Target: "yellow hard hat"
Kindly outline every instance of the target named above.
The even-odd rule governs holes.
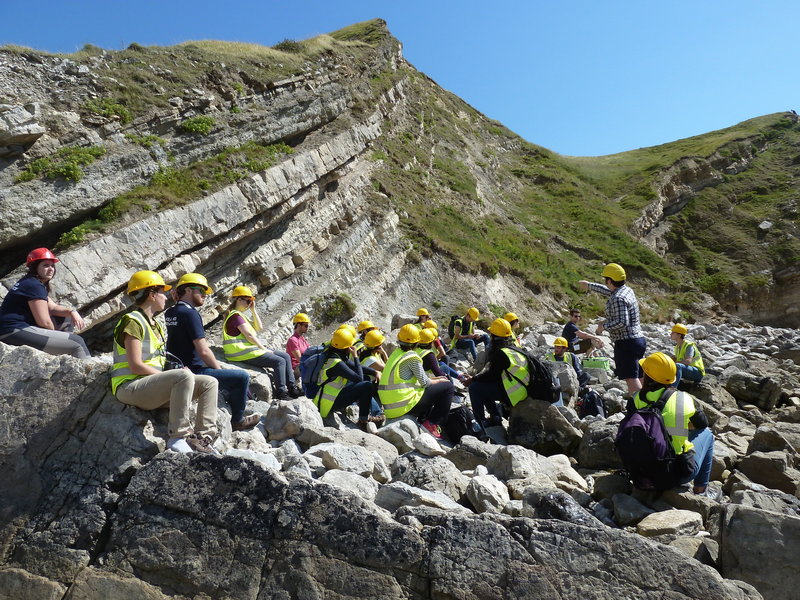
[[[510,323],[513,321],[519,321],[519,317],[514,313],[512,312],[508,312],[503,316],[503,320],[504,319]]]
[[[241,286],[236,286],[231,294],[231,298],[243,297],[246,298],[254,299],[255,297],[250,288],[246,286],[240,285]]]
[[[420,330],[412,324],[409,324],[402,326],[397,335],[399,341],[405,343],[411,344],[415,344],[419,342],[420,336]]]
[[[431,344],[436,337],[435,330],[429,329],[422,329],[419,334],[419,344]]]
[[[614,281],[626,281],[626,273],[623,267],[618,264],[614,263],[608,263],[604,268],[601,274],[604,278],[608,277]]]
[[[645,358],[638,361],[647,376],[659,383],[666,385],[676,382],[676,365],[672,358],[661,352],[656,352]]]
[[[352,346],[356,337],[354,333],[345,328],[340,328],[333,333],[330,345],[337,349],[346,349]]]
[[[431,319],[429,319],[423,323],[423,329],[434,329],[438,330],[438,326],[437,326],[436,322]]]
[[[678,323],[677,323],[672,327],[671,332],[676,333],[678,333],[684,336],[688,334],[688,329],[685,325]]]
[[[364,343],[366,347],[371,348],[375,348],[383,343],[385,339],[385,337],[379,329],[373,329],[367,333],[364,339]]]
[[[478,319],[480,315],[480,313],[478,309],[474,307],[468,308],[467,315],[474,321]]]
[[[426,308],[419,308],[416,313],[417,316],[430,316],[430,314]]]
[[[565,348],[569,346],[568,342],[565,338],[561,337],[557,337],[554,342],[553,345],[555,347],[565,347]]]
[[[513,335],[511,327],[508,321],[501,318],[496,318],[492,323],[488,329],[491,334],[498,337],[509,337]]]
[[[305,323],[310,324],[310,320],[307,314],[300,312],[302,313],[297,313],[293,318],[292,320],[293,324],[301,323]]]
[[[357,333],[358,333],[356,329],[353,325],[344,323],[346,324],[342,324],[336,329],[340,330],[344,329],[350,331],[355,339],[356,336],[357,338]]]
[[[127,287],[127,294],[129,295],[138,290],[147,288],[160,286],[164,288],[164,291],[170,290],[172,286],[166,285],[161,275],[153,271],[145,270],[135,272],[130,278]]]
[[[212,289],[208,284],[206,277],[198,273],[186,273],[178,280],[177,287],[188,284],[195,284],[204,287],[205,293],[208,294],[214,293]]]
[[[365,330],[369,329],[373,329],[376,328],[376,327],[372,321],[368,320],[364,320],[359,323],[357,328],[357,332],[360,333]]]

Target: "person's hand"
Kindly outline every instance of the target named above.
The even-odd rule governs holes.
[[[597,348],[603,348],[605,344],[604,340],[602,338],[598,337],[594,337],[592,340],[592,344]]]
[[[355,357],[353,358],[357,357],[357,351],[355,347],[354,346],[350,346],[348,349],[349,352],[351,356]]]
[[[603,333],[604,329],[604,325],[605,324],[601,323],[597,326],[596,330],[596,334],[599,335]]]
[[[581,291],[586,292],[589,290],[589,282],[585,280],[581,280],[578,282],[579,288],[580,286]]]
[[[76,330],[81,330],[85,328],[85,322],[77,311],[73,310],[70,314],[73,323]]]

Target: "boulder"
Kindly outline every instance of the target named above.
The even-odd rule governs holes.
[[[248,450],[236,448],[230,448],[225,453],[226,456],[230,456],[248,459],[260,464],[264,467],[278,471],[282,470],[282,465],[274,453],[257,452],[252,450]]]
[[[408,417],[403,418],[386,423],[383,427],[379,429],[377,435],[388,442],[395,446],[400,454],[415,450],[412,440],[420,434],[420,428],[415,419]]]
[[[362,476],[352,472],[338,469],[330,469],[318,481],[335,486],[363,499],[374,501],[378,491],[379,485],[374,479]]]
[[[797,496],[800,492],[800,471],[792,467],[793,462],[784,452],[775,451],[771,452],[755,452],[745,457],[739,462],[738,467],[751,481]]]
[[[730,498],[731,503],[794,516],[800,516],[800,500],[795,496],[754,483],[742,480],[731,485]]]
[[[562,395],[562,399],[565,405],[574,406],[578,396],[579,386],[577,375],[572,365],[564,362],[550,362],[551,369],[558,379],[561,386]]]
[[[458,444],[448,451],[445,457],[456,465],[457,468],[462,471],[475,469],[479,465],[486,465],[490,457],[498,450],[499,446],[490,444],[483,442],[472,436],[464,436]]]
[[[653,513],[654,510],[646,506],[634,498],[626,494],[615,494],[612,498],[613,509],[614,513],[614,520],[618,525],[623,526],[635,525],[647,516]]]
[[[592,421],[588,426],[580,442],[577,453],[577,462],[584,468],[595,469],[622,468],[622,463],[614,446],[618,428],[618,420],[609,419]]]
[[[675,548],[687,556],[712,567],[717,568],[719,553],[719,546],[716,541],[708,538],[682,536],[677,538],[669,543],[671,547]]]
[[[762,377],[741,371],[732,374],[725,382],[725,388],[738,402],[753,404],[766,411],[772,410],[776,405],[782,394],[780,382],[770,377]]]
[[[323,423],[319,411],[310,399],[301,398],[290,400],[276,401],[272,403],[264,420],[266,429],[270,440],[279,441],[296,437],[307,429],[323,429]]]
[[[470,479],[466,491],[466,495],[472,505],[478,513],[489,512],[502,512],[510,500],[508,489],[504,483],[492,475],[480,475]]]
[[[336,443],[322,443],[312,447],[305,453],[320,457],[326,469],[335,469],[352,472],[366,477],[372,474],[374,467],[374,460],[370,452],[361,447]]]
[[[330,427],[326,427],[318,429],[304,429],[296,440],[303,446],[310,447],[317,444],[334,442],[345,445],[359,446],[368,451],[378,453],[386,465],[390,465],[398,456],[398,451],[394,446],[377,436],[367,433],[355,428],[348,428],[341,430]]]
[[[800,424],[790,423],[765,423],[758,426],[752,439],[749,444],[747,454],[757,451],[765,452],[778,451],[783,451],[797,458],[800,451]]]
[[[528,399],[521,402],[512,408],[507,431],[509,443],[523,446],[544,455],[555,454],[570,454],[577,448],[582,436],[581,432],[571,425],[555,406],[545,401],[533,399]]]
[[[375,504],[393,513],[402,507],[411,506],[425,506],[454,511],[468,511],[444,493],[420,489],[399,481],[395,481],[381,486],[375,498]]]
[[[455,501],[461,501],[467,489],[469,481],[452,462],[443,457],[429,457],[414,453],[408,453],[397,458],[391,466],[391,475],[393,480],[402,482],[416,488],[443,493]]]
[[[527,487],[524,492],[522,500],[523,502],[522,515],[538,519],[555,519],[581,525],[588,528],[602,528],[606,527],[597,518],[587,511],[567,493],[561,490],[549,490],[536,487]]]
[[[617,473],[606,471],[599,471],[586,476],[587,479],[591,478],[593,482],[592,489],[592,497],[599,501],[607,498],[611,498],[616,494],[629,494],[632,489],[632,484],[629,478]]]
[[[676,536],[693,535],[699,532],[702,528],[703,523],[700,515],[692,511],[675,509],[652,513],[640,521],[636,528],[637,533],[645,537],[666,536],[674,535]]]
[[[486,465],[488,472],[505,481],[512,479],[523,479],[540,474],[546,474],[539,461],[538,454],[521,446],[511,445],[513,446],[500,447],[490,458]]]
[[[21,154],[31,147],[47,130],[37,122],[42,116],[37,102],[22,105],[0,104],[0,157],[9,157]]]
[[[426,431],[417,436],[412,440],[412,444],[415,450],[426,456],[440,456],[446,454],[446,451],[432,435]]]
[[[67,589],[65,586],[43,577],[32,574],[22,569],[14,568],[0,568],[0,597],[4,600],[62,600]]]
[[[723,515],[720,550],[720,571],[725,577],[739,579],[756,587],[766,600],[789,600],[797,597],[797,591],[800,587],[800,572],[797,568],[797,558],[800,554],[800,517],[776,513],[747,506],[731,504],[725,507]]]

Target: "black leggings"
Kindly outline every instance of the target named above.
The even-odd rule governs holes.
[[[449,412],[454,395],[454,387],[453,383],[449,381],[428,385],[419,402],[410,410],[408,414],[415,416],[421,421],[428,420],[438,425],[442,425],[445,421]]]
[[[87,359],[91,356],[83,339],[78,335],[64,331],[52,330],[32,326],[21,329],[17,329],[0,337],[0,341],[7,344],[18,346],[25,345],[55,355],[68,354],[79,359]]]

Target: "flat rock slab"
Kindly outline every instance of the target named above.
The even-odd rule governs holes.
[[[703,525],[701,515],[692,511],[676,509],[658,512],[649,515],[640,521],[637,526],[636,531],[641,535],[647,537],[652,537],[664,535],[692,535],[700,531]]]

